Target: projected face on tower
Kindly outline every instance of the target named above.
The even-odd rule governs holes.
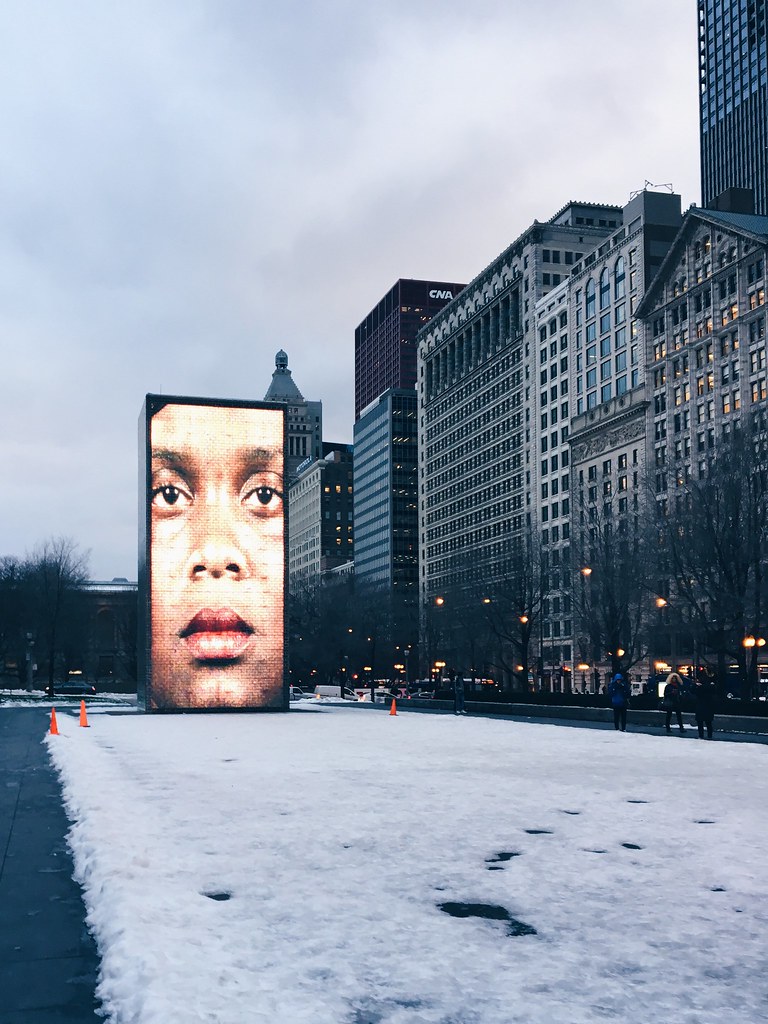
[[[283,412],[275,409],[207,405],[173,404],[172,400],[153,414],[150,424],[150,529],[151,667],[148,705],[153,708],[212,708],[281,707],[283,703],[283,621],[285,536],[283,466]]]

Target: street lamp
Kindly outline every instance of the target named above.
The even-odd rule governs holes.
[[[758,665],[759,659],[758,649],[763,647],[767,644],[765,638],[752,635],[748,635],[742,641],[742,645],[745,649],[745,666],[747,673],[747,680],[749,687],[749,696],[752,697],[758,696],[757,692],[759,677],[759,669]],[[752,654],[751,660],[749,657],[750,650]]]
[[[35,640],[35,635],[31,632],[25,633],[26,645],[26,691],[31,693],[33,686],[33,652]]]
[[[363,672],[367,674],[370,693],[371,703],[373,704],[375,701],[375,684],[373,680],[372,673],[372,665],[363,665]]]
[[[578,570],[582,578],[581,589],[581,621],[580,626],[581,630],[585,632],[584,639],[584,645],[593,648],[592,653],[595,661],[594,668],[594,687],[596,694],[599,689],[599,671],[597,665],[598,659],[596,650],[594,650],[594,644],[590,642],[590,632],[588,628],[585,631],[585,625],[587,618],[586,589],[586,583],[593,571],[591,567],[587,566],[583,566]],[[582,671],[582,680],[585,682],[584,676]]]
[[[393,667],[398,673],[400,677],[400,683],[402,684],[402,675],[406,666],[402,663],[395,663]],[[401,690],[401,696],[405,694],[402,693],[402,685],[398,688]]]
[[[446,665],[446,662],[442,660],[437,660],[434,662],[435,684],[435,688],[438,689],[438,682],[442,682],[442,669],[444,669]]]
[[[586,677],[585,673],[589,670],[589,665],[584,662],[579,662],[576,667],[578,671],[582,672],[582,690],[585,694],[587,692]]]

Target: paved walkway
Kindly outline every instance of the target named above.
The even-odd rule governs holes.
[[[58,779],[49,762],[45,745],[41,742],[49,727],[49,709],[0,708],[0,1024],[94,1024],[103,1020],[95,1012],[97,1005],[94,992],[100,962],[93,941],[84,923],[85,911],[79,886],[72,880],[73,864],[64,839],[69,826],[62,804]]]

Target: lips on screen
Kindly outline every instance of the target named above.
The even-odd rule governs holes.
[[[284,636],[285,498],[283,478],[283,412],[277,409],[206,405],[168,404],[153,415],[150,430],[151,474],[149,483],[151,635],[150,705],[155,708],[279,707],[284,701]]]

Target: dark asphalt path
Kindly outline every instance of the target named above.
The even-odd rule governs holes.
[[[51,711],[41,708],[0,708],[0,1024],[96,1024],[104,1019],[96,1014],[97,1004],[94,993],[100,961],[85,922],[85,911],[80,888],[72,878],[73,866],[65,838],[69,825],[62,803],[58,777],[50,765],[43,739],[48,729]]]

